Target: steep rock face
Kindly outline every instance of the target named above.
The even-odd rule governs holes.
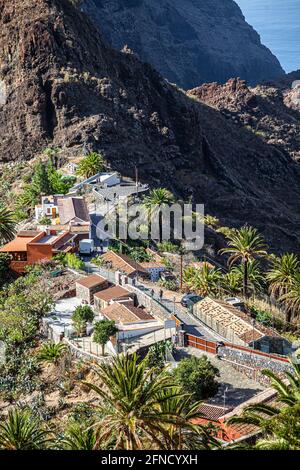
[[[0,160],[27,159],[34,156],[48,145],[61,146],[66,157],[81,154],[83,146],[102,152],[110,166],[124,175],[133,177],[137,165],[141,181],[167,187],[186,201],[191,196],[195,202],[205,203],[207,212],[220,217],[224,224],[238,226],[246,222],[258,227],[265,235],[272,247],[279,251],[288,250],[299,251],[298,240],[300,221],[300,179],[299,168],[286,152],[265,143],[251,132],[234,125],[223,117],[220,112],[189,97],[168,83],[149,65],[141,63],[134,55],[115,51],[108,47],[88,19],[65,0],[15,0],[11,2],[0,0],[0,68],[1,100],[0,109]]]
[[[237,124],[251,130],[258,136],[270,144],[276,145],[289,152],[294,159],[300,160],[300,106],[297,107],[296,94],[297,92],[300,105],[300,92],[291,88],[288,82],[271,83],[257,86],[253,88],[247,86],[245,81],[238,79],[232,79],[222,86],[215,83],[205,84],[189,91],[188,94],[197,98],[202,102],[207,104],[222,112],[223,115]]]
[[[222,83],[233,77],[238,76],[252,83],[280,76],[283,71],[276,57],[265,47],[261,44],[260,37],[252,27],[247,24],[238,5],[231,0],[81,0],[81,6],[101,29],[106,38],[115,48],[120,49],[126,44],[138,54],[141,60],[151,63],[168,80],[186,89],[191,88],[205,82],[215,81]]]

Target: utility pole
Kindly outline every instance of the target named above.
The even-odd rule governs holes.
[[[182,290],[183,286],[183,252],[181,252],[180,257],[181,258],[180,261],[180,290]]]
[[[181,291],[183,287],[183,264],[185,251],[183,247],[181,245],[180,250],[180,287]]]
[[[138,168],[135,164],[135,172],[136,188],[136,194],[138,197]]]
[[[224,411],[226,408],[226,395],[228,391],[228,386],[227,386],[224,391],[223,397],[224,401],[223,404],[224,402]]]

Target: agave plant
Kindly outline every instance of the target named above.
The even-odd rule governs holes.
[[[66,450],[84,450],[88,451],[95,450],[99,447],[99,443],[97,439],[97,434],[91,423],[89,425],[88,423],[83,425],[78,423],[74,423],[67,429],[65,433],[64,438],[60,441],[59,446]]]
[[[37,354],[37,357],[38,361],[51,363],[58,364],[59,360],[63,354],[66,350],[67,349],[65,344],[61,343],[47,342],[42,345],[39,350]]]
[[[32,417],[29,411],[22,411],[15,409],[9,411],[7,418],[2,422],[0,422],[0,449],[5,450],[34,450],[46,448],[52,440],[49,434],[49,432],[44,430],[37,419]]]

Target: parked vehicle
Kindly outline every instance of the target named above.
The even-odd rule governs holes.
[[[93,253],[94,251],[94,240],[92,239],[85,239],[81,241],[80,242],[79,250],[81,255],[89,255]]]
[[[204,298],[194,293],[190,293],[183,296],[181,300],[181,305],[184,307],[189,308],[191,307],[198,302]]]

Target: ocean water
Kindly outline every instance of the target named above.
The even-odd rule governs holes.
[[[262,42],[265,45],[276,55],[285,71],[289,72],[300,69],[300,0],[235,0],[242,10],[247,22],[252,25],[261,36]]]

